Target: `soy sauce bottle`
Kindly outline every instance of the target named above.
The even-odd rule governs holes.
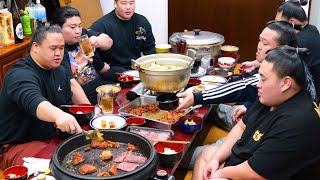
[[[15,43],[19,43],[23,42],[24,35],[23,34],[23,27],[21,21],[21,17],[16,4],[15,0],[8,0],[8,8],[12,14],[13,22],[13,27],[14,33]],[[9,7],[10,4],[10,9]]]

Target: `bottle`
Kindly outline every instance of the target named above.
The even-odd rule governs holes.
[[[35,28],[35,22],[36,24],[35,20],[34,15],[35,17],[34,13],[35,9],[35,4],[31,1],[33,0],[28,0],[28,2],[25,6],[25,10],[28,11],[30,19],[31,31],[34,32]]]
[[[30,17],[28,11],[25,10],[24,12],[22,9],[22,21],[24,36],[28,38],[30,37],[32,33],[30,21]]]
[[[14,33],[15,43],[19,43],[23,42],[23,37],[24,39],[23,33],[23,29],[21,21],[21,17],[18,10],[15,0],[7,0],[9,1],[7,2],[11,2],[10,7],[10,11],[12,14],[13,23],[13,27]],[[9,3],[8,4],[9,7]]]
[[[12,15],[8,9],[6,8],[1,10],[0,11],[0,25],[1,23],[0,29],[0,33],[2,37],[1,38],[2,46],[9,46],[13,44],[14,44],[14,35]]]
[[[44,25],[47,22],[46,11],[45,7],[40,4],[40,0],[37,0],[36,2],[34,14],[37,27]]]

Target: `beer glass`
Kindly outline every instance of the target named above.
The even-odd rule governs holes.
[[[93,57],[94,55],[94,49],[91,44],[90,41],[90,40],[87,35],[86,33],[84,36],[83,34],[80,38],[80,39],[79,43],[81,48],[83,52],[85,57],[88,58]]]
[[[101,90],[97,93],[97,97],[98,105],[101,109],[102,110],[102,114],[111,114],[113,113],[113,109],[114,99],[113,92],[112,90],[107,92],[102,89],[99,89]]]

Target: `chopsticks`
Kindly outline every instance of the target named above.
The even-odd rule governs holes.
[[[86,108],[96,107],[92,105],[60,105],[60,107],[69,107],[67,108],[72,107],[78,107],[83,108],[88,107]]]
[[[164,140],[150,139],[151,141],[156,142],[162,142],[169,143],[184,144],[188,144],[191,142],[187,141],[183,141],[169,140]]]

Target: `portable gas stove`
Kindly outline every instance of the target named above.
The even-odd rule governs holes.
[[[155,100],[156,96],[157,96],[165,92],[156,92],[145,88],[141,82],[139,83],[129,91],[127,92],[126,96],[127,100],[131,101],[137,98],[138,97],[143,97],[154,98]],[[172,92],[174,93],[184,92],[184,87],[183,89],[176,91]]]

